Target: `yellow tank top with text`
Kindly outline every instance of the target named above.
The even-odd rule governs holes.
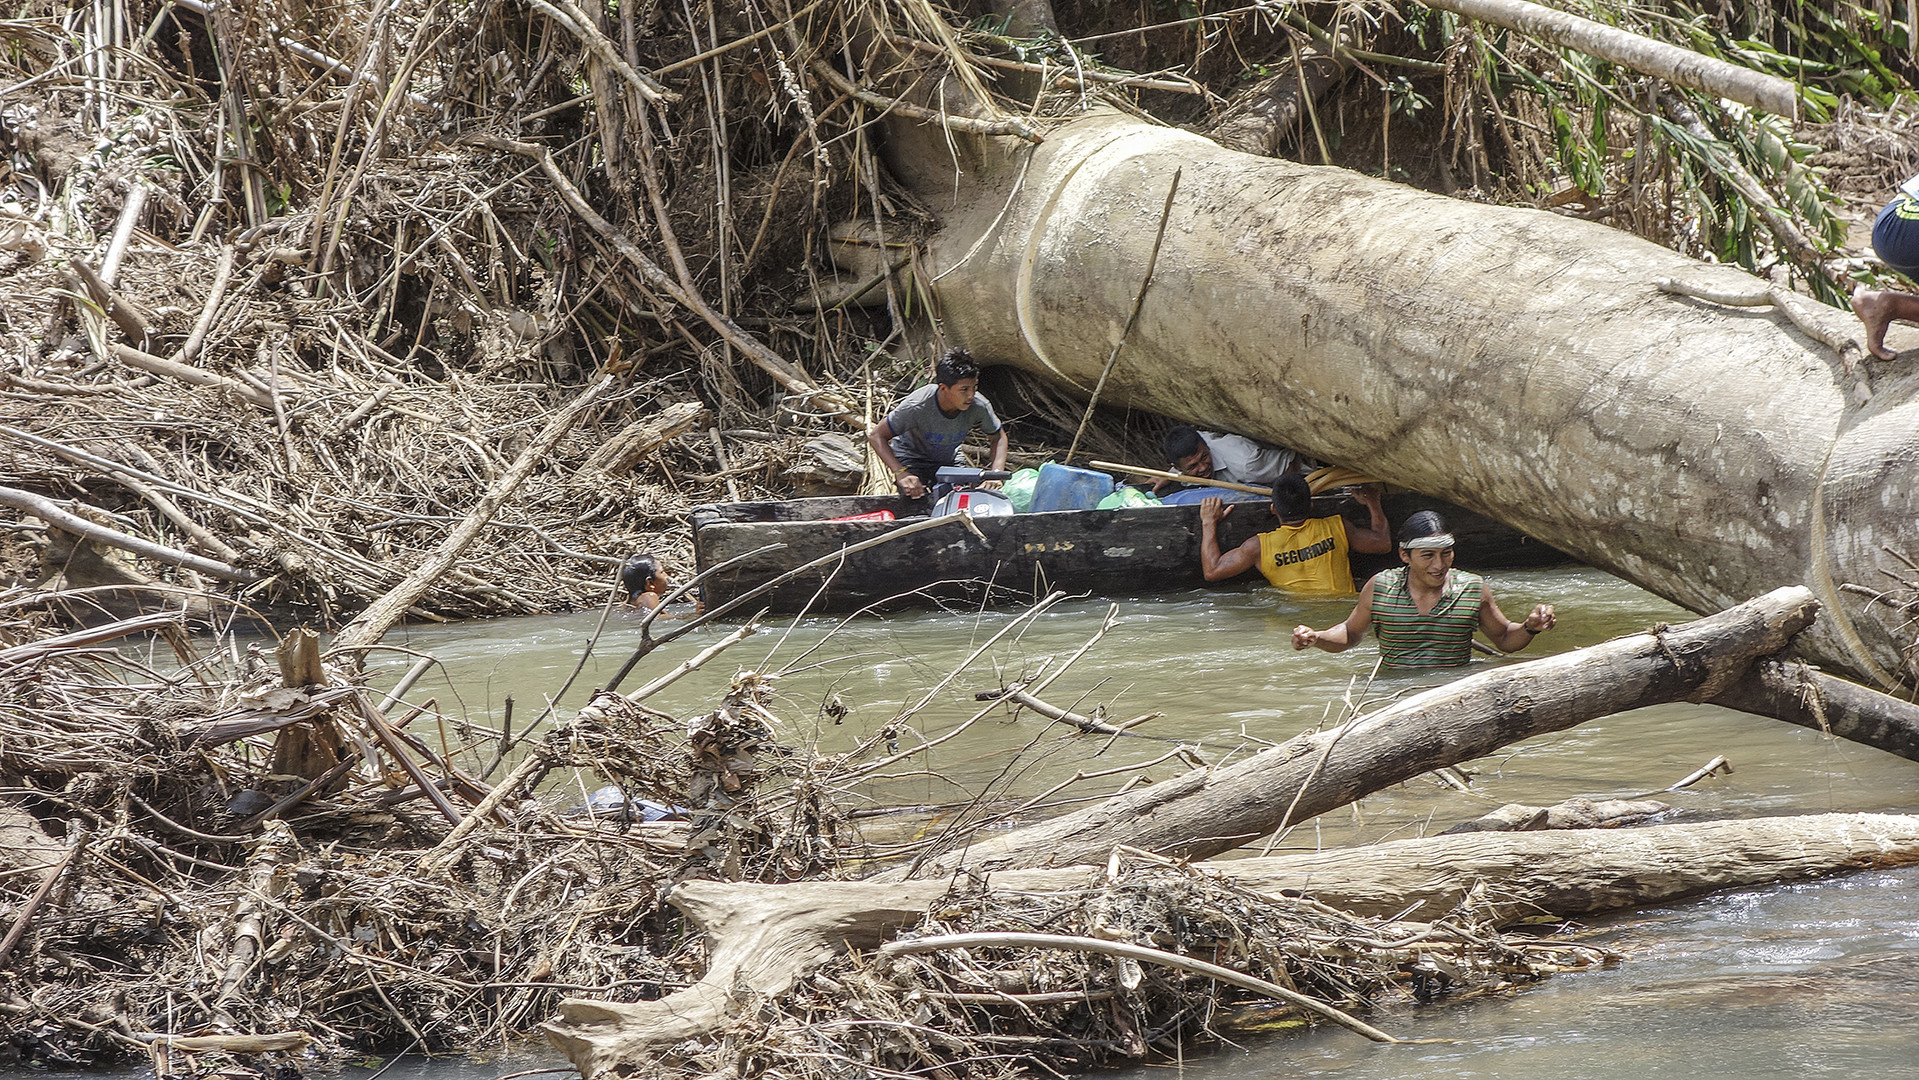
[[[1350,564],[1347,531],[1342,517],[1312,518],[1297,526],[1285,526],[1259,535],[1260,547],[1259,569],[1271,584],[1297,593],[1349,595],[1356,592]]]

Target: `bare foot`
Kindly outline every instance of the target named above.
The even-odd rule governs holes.
[[[1889,324],[1895,316],[1896,294],[1888,292],[1868,290],[1862,285],[1856,288],[1851,298],[1853,309],[1865,329],[1867,348],[1871,354],[1883,360],[1896,359],[1897,353],[1885,347],[1884,340]]]

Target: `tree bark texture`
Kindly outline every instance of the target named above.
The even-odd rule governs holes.
[[[1038,824],[980,838],[970,846],[929,859],[912,872],[917,876],[943,877],[964,869],[982,871],[1102,862],[1118,844],[1182,858],[1206,858],[1437,768],[1469,761],[1511,743],[1645,705],[1685,699],[1706,700],[1740,676],[1755,658],[1777,651],[1810,622],[1817,606],[1807,589],[1786,588],[1725,612],[1669,630],[1626,636],[1591,648],[1486,671],[1411,697],[1334,729],[1294,739],[1226,768],[1195,770]]]
[[[1235,95],[1211,135],[1221,145],[1252,154],[1274,157],[1292,139],[1301,124],[1302,110],[1309,103],[1316,103],[1338,84],[1352,67],[1349,54],[1334,54],[1312,46],[1300,48],[1282,73],[1271,76]]]
[[[1462,909],[1497,923],[1540,914],[1579,916],[1676,899],[1718,889],[1741,888],[1919,861],[1919,816],[1834,814],[1578,832],[1490,833],[1423,838],[1327,852],[1197,864],[1194,871],[1228,877],[1269,896],[1299,896],[1364,915],[1429,921]],[[588,1080],[649,1060],[678,1041],[712,1034],[761,995],[780,995],[839,949],[873,949],[922,916],[954,883],[943,879],[887,883],[857,882],[769,885],[692,881],[676,886],[669,896],[710,938],[711,961],[698,984],[657,1001],[626,1003],[567,998],[543,1030]],[[1084,888],[1102,879],[1104,866],[994,873],[985,885],[1002,890],[1040,891]]]
[[[1813,670],[1801,663],[1766,660],[1754,665],[1746,677],[1711,699],[1711,703],[1745,712],[1767,716],[1874,747],[1919,762],[1919,705]]]
[[[1913,633],[1891,608],[1839,590],[1843,582],[1884,584],[1879,567],[1904,569],[1883,548],[1911,552],[1919,494],[1919,378],[1904,360],[1872,368],[1874,397],[1859,407],[1849,397],[1854,381],[1834,355],[1773,310],[1736,310],[1662,292],[1654,282],[1673,278],[1749,293],[1757,280],[1734,267],[1708,266],[1617,230],[1540,211],[1471,204],[1346,172],[1235,153],[1195,135],[1103,113],[1057,126],[1038,147],[967,140],[955,157],[940,134],[902,123],[893,127],[893,167],[948,216],[934,242],[930,277],[949,342],[1089,393],[1127,317],[1174,169],[1184,169],[1146,304],[1104,391],[1105,400],[1257,436],[1484,513],[1696,612],[1714,612],[1788,583],[1812,586],[1828,613],[1799,646],[1821,663],[1884,684],[1914,681]]]

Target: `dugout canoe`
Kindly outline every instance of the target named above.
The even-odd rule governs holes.
[[[755,602],[779,611],[846,611],[874,605],[889,608],[952,602],[1010,604],[1026,602],[1055,590],[1118,598],[1206,587],[1200,568],[1198,505],[1037,513],[974,519],[986,542],[959,525],[927,530],[860,552],[789,581]],[[708,605],[722,604],[798,566],[924,518],[930,502],[880,494],[704,505],[690,511],[697,570],[702,573],[773,544],[784,545],[726,568],[703,581]],[[1458,567],[1474,571],[1547,566],[1571,561],[1564,554],[1492,520],[1449,503],[1414,494],[1390,494],[1383,501],[1394,528],[1417,509],[1438,509],[1459,539]],[[1242,503],[1222,522],[1221,549],[1228,550],[1275,523],[1265,502]],[[1350,498],[1315,499],[1317,513],[1344,513],[1364,523],[1365,510]],[[1391,554],[1353,556],[1357,582],[1398,560]],[[893,512],[896,521],[832,521],[882,510]]]

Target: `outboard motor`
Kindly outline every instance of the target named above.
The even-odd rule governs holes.
[[[981,490],[976,485],[988,481],[1003,481],[1011,477],[1011,472],[984,470],[967,467],[948,466],[938,470],[930,493],[933,499],[930,515],[936,517],[962,512],[974,517],[1009,516],[1015,512],[1010,500],[998,491]]]

